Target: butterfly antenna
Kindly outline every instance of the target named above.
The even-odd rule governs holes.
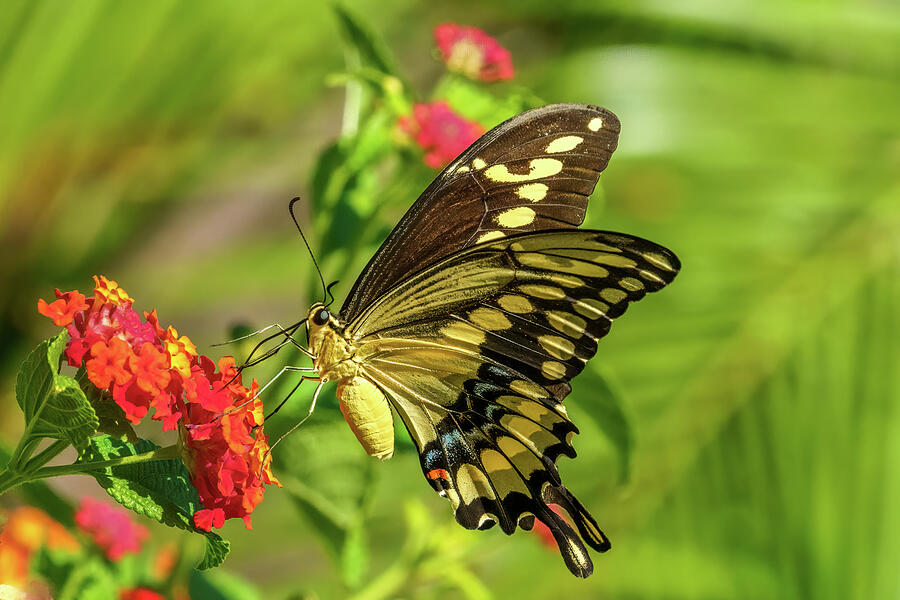
[[[327,297],[327,290],[324,278],[322,274],[315,256],[301,228],[293,210],[294,204],[301,199],[298,197],[294,197],[289,204],[289,211],[294,222],[309,252],[323,288],[323,303]]]
[[[333,303],[335,299],[331,291],[332,287],[338,284],[338,281],[334,281],[327,286],[326,291],[329,300],[325,306],[328,307]]]

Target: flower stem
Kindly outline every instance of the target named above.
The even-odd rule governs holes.
[[[165,460],[178,458],[179,454],[178,444],[173,445],[140,454],[110,459],[101,461],[74,463],[70,465],[65,465],[46,467],[38,470],[31,475],[29,479],[38,479],[62,475],[79,474],[87,474],[92,471],[103,470],[107,468],[157,460]]]
[[[21,475],[14,473],[7,468],[4,468],[0,473],[0,495],[16,487],[24,482],[25,478]]]

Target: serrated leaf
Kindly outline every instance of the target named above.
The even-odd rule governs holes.
[[[193,513],[203,508],[196,490],[191,483],[188,471],[180,460],[157,460],[108,468],[103,471],[91,473],[112,498],[127,508],[169,526],[204,535],[206,539],[206,551],[203,559],[197,568],[204,569],[217,566],[223,562],[229,551],[229,543],[214,532],[205,532],[193,527]],[[79,459],[79,462],[92,462],[142,454],[158,449],[157,445],[147,440],[140,439],[134,444],[106,435],[93,438],[88,448]]]
[[[616,449],[620,460],[620,482],[626,482],[630,475],[631,458],[634,450],[634,430],[623,409],[624,401],[620,388],[611,374],[604,370],[596,367],[588,367],[579,378],[581,388],[591,390],[590,398],[578,406],[594,421]]]
[[[89,438],[96,430],[99,423],[95,412],[75,379],[58,373],[60,359],[69,335],[64,331],[55,337],[40,343],[24,362],[18,374],[16,384],[16,399],[25,416],[27,438],[47,437],[67,441],[80,450],[87,446]],[[15,460],[21,465],[26,456],[18,456]]]

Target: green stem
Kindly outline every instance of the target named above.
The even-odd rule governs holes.
[[[14,473],[7,468],[0,471],[0,495],[18,486],[25,482],[24,476]]]
[[[128,456],[101,461],[77,463],[43,468],[33,473],[28,479],[38,479],[62,475],[79,474],[86,474],[91,471],[102,470],[113,467],[157,460],[167,460],[179,457],[179,449],[177,443],[173,445],[136,455]]]
[[[61,440],[56,440],[49,446],[28,461],[25,466],[23,472],[26,476],[35,471],[57,456],[65,449],[70,446],[68,442]]]

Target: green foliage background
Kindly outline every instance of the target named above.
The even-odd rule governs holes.
[[[528,534],[468,533],[455,525],[448,506],[423,483],[416,456],[407,450],[385,465],[368,462],[339,415],[330,389],[314,419],[275,451],[285,491],[271,490],[254,515],[254,531],[225,527],[233,549],[221,572],[191,583],[195,599],[233,592],[241,597],[402,597],[741,598],[889,598],[900,593],[896,564],[900,554],[900,435],[900,313],[900,10],[894,3],[833,1],[543,2],[532,0],[444,3],[365,0],[346,5],[391,53],[413,90],[429,90],[444,72],[432,53],[431,26],[448,20],[481,26],[513,52],[516,82],[486,88],[499,96],[596,103],[612,109],[623,122],[620,144],[590,208],[587,225],[637,234],[673,248],[685,267],[673,286],[633,307],[602,344],[593,368],[576,380],[568,406],[581,431],[578,460],[562,464],[563,476],[614,540],[611,553],[595,557],[595,576],[583,582],[570,576],[560,560]],[[97,0],[66,3],[13,0],[0,5],[0,433],[10,447],[22,431],[13,393],[15,370],[31,348],[55,329],[35,312],[36,297],[51,298],[53,288],[90,290],[90,274],[104,273],[211,354],[236,322],[256,327],[296,321],[310,303],[310,262],[287,216],[286,202],[297,194],[312,199],[302,217],[341,299],[379,240],[432,175],[424,166],[385,186],[373,169],[326,171],[317,156],[343,135],[322,162],[367,148],[338,73],[364,65],[366,58],[347,50],[331,6],[303,2],[131,3]],[[609,399],[592,393],[601,382],[622,402],[627,425],[596,421]],[[306,411],[303,392],[270,425],[276,434]],[[76,477],[50,483],[73,498],[92,488]],[[618,449],[625,449],[630,467],[623,482]],[[179,535],[157,527],[159,537]]]

